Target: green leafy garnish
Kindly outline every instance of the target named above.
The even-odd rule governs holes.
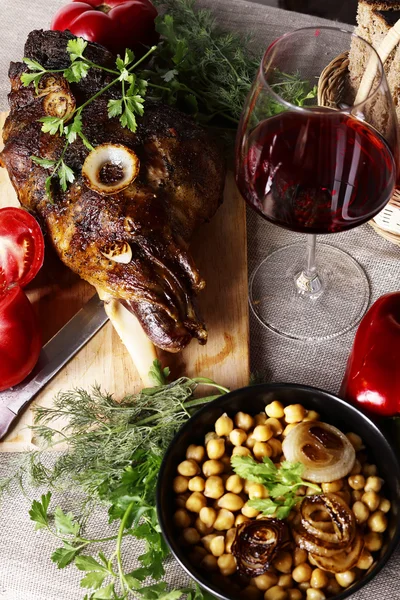
[[[318,485],[305,481],[301,477],[305,467],[300,463],[292,463],[288,461],[283,461],[278,468],[269,457],[263,457],[263,462],[257,462],[252,456],[244,456],[234,455],[231,459],[231,464],[234,472],[242,478],[264,485],[268,491],[269,497],[265,499],[253,499],[248,501],[249,506],[253,507],[268,516],[274,516],[279,519],[287,518],[294,506],[301,500],[301,496],[296,496],[296,492],[300,486],[306,486],[320,493],[321,489]]]

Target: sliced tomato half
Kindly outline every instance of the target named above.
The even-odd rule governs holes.
[[[12,207],[0,208],[0,291],[3,286],[7,287],[11,284],[17,284],[23,288],[34,278],[43,264],[44,256],[44,240],[40,227],[35,218],[23,209]]]

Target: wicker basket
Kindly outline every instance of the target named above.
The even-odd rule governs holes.
[[[318,82],[318,105],[334,108],[340,103],[342,93],[344,88],[343,81],[344,81],[343,74],[347,72],[349,63],[348,53],[346,52],[340,55],[330,63],[322,72]],[[400,246],[400,189],[396,189],[389,202],[384,209],[369,222],[376,232],[386,239]]]

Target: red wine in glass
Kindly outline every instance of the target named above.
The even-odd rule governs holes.
[[[309,233],[334,233],[353,228],[371,219],[385,206],[391,194],[395,180],[395,168],[392,154],[385,140],[373,127],[347,114],[319,108],[314,112],[286,111],[259,123],[248,136],[245,148],[241,148],[241,158],[237,166],[236,175],[240,191],[249,204],[270,221],[282,227],[295,231]]]

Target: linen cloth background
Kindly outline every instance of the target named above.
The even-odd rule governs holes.
[[[35,533],[28,516],[29,502],[16,485],[0,507],[0,600],[79,600],[86,594],[79,586],[80,573],[74,568],[59,570],[49,559],[57,544],[50,536],[42,532]],[[322,387],[333,392],[338,391],[355,330],[332,341],[312,344],[286,340],[266,331],[251,315],[251,369],[266,374],[268,380],[303,383]],[[285,11],[242,0],[198,0],[198,5],[212,8],[220,24],[227,29],[253,34],[253,42],[259,49],[264,48],[274,39],[285,32],[302,26],[332,23],[324,20]],[[10,60],[19,60],[23,55],[23,46],[28,32],[35,28],[47,28],[52,15],[66,0],[0,0],[0,111],[7,108],[8,79],[7,73]],[[325,241],[347,251],[361,263],[371,283],[371,302],[384,293],[398,289],[400,281],[400,249],[381,238],[366,225],[351,232],[330,236]],[[302,239],[300,235],[284,231],[265,222],[248,210],[248,242],[249,272],[270,252],[282,246]],[[354,600],[400,600],[400,580],[397,575],[400,565],[400,552],[397,552],[382,573],[366,588],[354,595]],[[183,586],[188,578],[171,558],[167,566],[166,580],[173,586]],[[106,511],[98,508],[92,515],[93,535],[100,537],[105,534],[107,520]],[[58,502],[65,508],[73,507],[79,499],[74,493],[54,494],[54,507]],[[124,556],[129,556],[133,567],[141,550],[140,544],[132,540],[126,542],[127,550]],[[0,475],[7,475],[11,470],[12,455],[0,455]],[[31,490],[30,497],[39,497],[39,490]]]

